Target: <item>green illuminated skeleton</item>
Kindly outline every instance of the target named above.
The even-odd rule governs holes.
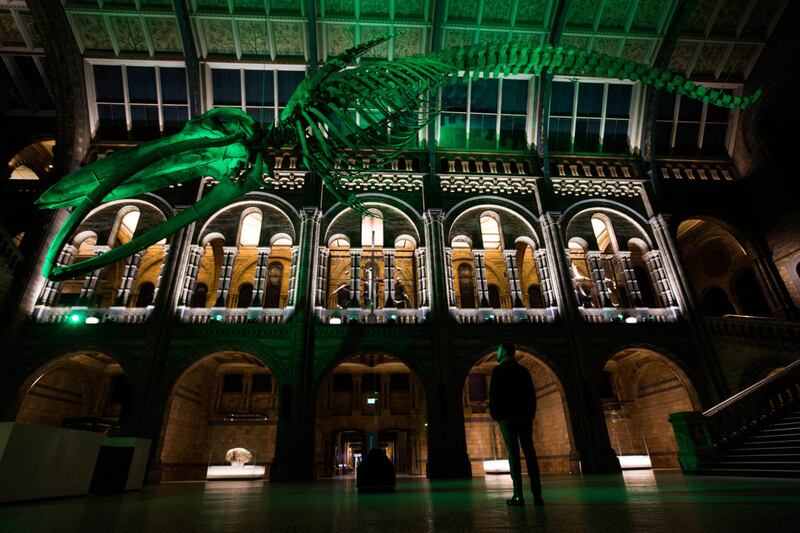
[[[42,208],[74,208],[50,247],[43,269],[44,276],[55,281],[80,276],[147,248],[194,221],[210,215],[245,194],[264,186],[264,176],[271,176],[272,170],[264,160],[286,146],[301,151],[304,167],[320,176],[334,198],[363,213],[368,214],[354,195],[345,193],[343,181],[362,175],[368,170],[359,163],[367,159],[380,166],[394,159],[441,110],[429,99],[433,91],[447,84],[485,77],[520,74],[584,75],[631,80],[723,107],[743,109],[758,98],[759,93],[743,97],[698,85],[677,74],[606,54],[550,47],[531,47],[522,44],[474,45],[421,56],[366,63],[347,69],[356,59],[388,38],[380,38],[353,48],[326,62],[315,75],[301,82],[275,125],[258,123],[241,109],[217,108],[189,121],[180,133],[113,154],[84,167],[52,186],[36,202]],[[208,194],[192,206],[123,245],[86,260],[62,266],[56,264],[57,255],[82,220],[99,205],[149,192],[207,175],[218,182]],[[366,123],[358,124],[349,112],[356,111]]]

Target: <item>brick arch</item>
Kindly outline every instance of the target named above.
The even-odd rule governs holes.
[[[165,406],[157,453],[157,468],[153,474],[158,481],[205,480],[208,465],[227,465],[225,458],[227,450],[236,447],[246,448],[253,454],[256,465],[263,466],[268,474],[275,452],[278,411],[279,382],[271,368],[259,357],[239,349],[209,351],[185,367],[173,384]]]
[[[574,439],[565,389],[553,366],[534,351],[522,346],[517,346],[516,358],[531,373],[537,397],[537,414],[533,426],[534,442],[540,467],[543,472],[577,472],[579,467],[576,461]],[[480,357],[473,363],[464,379],[463,400],[467,448],[474,475],[484,475],[484,461],[506,458],[502,437],[494,422],[489,418],[487,403],[473,396],[480,388],[481,379],[474,380],[470,376],[483,374],[487,393],[490,382],[491,371],[496,365],[496,350]]]

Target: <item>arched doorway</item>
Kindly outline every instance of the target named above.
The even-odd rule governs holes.
[[[397,359],[381,353],[366,353],[347,358],[332,370],[323,381],[317,398],[316,473],[318,477],[352,474],[362,458],[373,447],[382,447],[394,464],[398,475],[422,475],[427,457],[427,432],[425,394],[421,381],[409,367]]]
[[[95,352],[83,352],[58,358],[40,369],[24,384],[15,421],[19,423],[44,425],[101,431],[115,434],[126,417],[130,408],[130,388],[122,367],[108,355]]]
[[[252,458],[243,464],[252,468],[234,477],[257,478],[267,476],[274,456],[277,425],[277,384],[270,370],[258,359],[248,354],[233,352],[220,352],[203,358],[184,371],[174,386],[169,401],[163,429],[160,454],[162,482],[206,479],[214,469],[209,467],[227,467],[232,465],[230,451],[239,448],[247,450]]]
[[[535,356],[518,348],[516,356],[518,361],[530,371],[533,380],[537,398],[537,412],[533,427],[534,442],[541,472],[578,472],[579,468],[573,451],[573,440],[563,387],[554,372]],[[488,393],[492,370],[497,364],[497,353],[493,352],[480,360],[471,369],[464,386],[463,399],[467,450],[471,462],[473,475],[480,476],[495,469],[489,461],[506,460],[507,456],[502,437],[496,423],[489,417],[488,402]],[[523,460],[523,471],[527,470]]]
[[[623,468],[678,468],[678,447],[668,418],[670,413],[699,410],[700,405],[695,389],[684,372],[668,358],[654,351],[643,348],[630,348],[617,353],[604,365],[606,383],[603,402],[607,427],[611,444],[617,455]]]

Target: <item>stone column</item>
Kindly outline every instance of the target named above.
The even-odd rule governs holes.
[[[445,258],[446,264],[444,265],[446,274],[448,303],[448,307],[456,307],[456,302],[454,284],[454,280],[452,256],[452,249],[449,247],[445,249]]]
[[[95,291],[99,277],[103,270],[103,268],[98,269],[93,271],[86,275],[79,299],[79,305],[89,306]],[[95,246],[94,251],[95,255],[98,256],[110,249],[108,246]]]
[[[488,287],[485,274],[484,254],[484,250],[477,250],[473,249],[472,252],[477,284],[478,294],[479,308],[487,308],[491,306],[488,300]]]
[[[421,263],[419,280],[423,289],[420,306],[430,306],[430,313],[435,321],[445,321],[449,315],[449,310],[447,302],[446,276],[444,271],[445,263],[444,210],[429,208],[424,214],[426,247],[418,251]]]
[[[42,292],[40,299],[40,305],[51,306],[55,300],[61,286],[61,282],[46,280]],[[68,244],[61,251],[57,260],[57,265],[60,267],[71,264],[76,255],[78,250],[75,246]]]
[[[360,281],[361,267],[361,251],[352,250],[351,253],[350,280],[350,290],[351,298],[350,307],[357,308],[361,307],[360,299],[361,293],[361,285]]]
[[[674,293],[669,282],[661,255],[660,250],[651,250],[644,254],[643,258],[648,266],[649,272],[653,279],[658,297],[661,303],[662,307],[671,307],[677,305],[675,300]]]
[[[183,307],[190,306],[193,294],[196,287],[197,278],[199,273],[199,266],[204,253],[204,247],[197,245],[191,245],[189,258],[185,272],[179,305]]]
[[[159,292],[161,288],[162,284],[167,267],[167,260],[169,256],[170,245],[164,245],[163,248],[164,257],[160,266],[159,271],[154,290],[153,301],[153,305],[155,305]]]
[[[128,257],[125,264],[116,297],[114,305],[124,307],[128,305],[130,298],[132,288],[137,276],[142,259],[146,252],[142,250]]]
[[[641,291],[636,277],[631,259],[631,253],[628,251],[617,252],[617,259],[625,281],[625,288],[628,294],[632,307],[641,307],[644,305],[642,299]]]
[[[394,301],[395,279],[395,254],[394,250],[383,249],[384,267],[384,308],[392,308],[397,306],[396,302]]]
[[[415,256],[417,279],[417,307],[420,308],[429,306],[428,291],[427,260],[426,248],[417,248],[415,251]]]
[[[287,306],[294,307],[297,301],[298,283],[297,279],[298,275],[299,247],[293,247],[291,257],[290,275]]]
[[[609,287],[605,280],[606,276],[604,271],[600,252],[596,251],[590,251],[586,253],[586,258],[590,271],[590,277],[596,290],[602,307],[612,307],[609,295]]]
[[[270,249],[266,247],[257,247],[257,256],[254,280],[254,289],[250,307],[263,307],[265,292],[265,288]]]
[[[674,292],[673,296],[682,312],[686,313],[695,314],[699,308],[695,300],[691,283],[679,260],[681,253],[670,232],[668,215],[659,214],[651,218],[649,222],[653,231],[656,243],[656,249],[660,251],[665,273]]]
[[[524,308],[521,291],[519,276],[516,259],[516,250],[505,250],[504,252],[506,264],[506,272],[508,279],[511,298],[513,308]]]
[[[548,255],[546,250],[541,248],[534,251],[534,257],[536,265],[537,273],[544,302],[546,307],[556,307],[556,300],[553,285],[550,274]]]
[[[230,288],[234,261],[237,254],[237,247],[233,246],[223,247],[223,258],[222,265],[220,270],[219,287],[214,307],[226,307]]]
[[[317,268],[317,277],[316,300],[315,305],[318,307],[327,308],[328,274],[328,263],[330,252],[327,247],[320,247],[319,252],[319,258]]]
[[[560,225],[560,213],[548,212],[542,215],[540,219],[545,245],[545,255],[552,287],[561,316],[568,317],[574,320],[580,320],[577,295],[575,290],[567,252],[567,248],[562,235]],[[539,279],[542,279],[541,270]]]

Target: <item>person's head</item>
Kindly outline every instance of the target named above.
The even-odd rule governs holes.
[[[502,343],[499,347],[497,353],[498,362],[502,363],[504,361],[508,359],[513,359],[515,354],[515,345],[512,343]]]

